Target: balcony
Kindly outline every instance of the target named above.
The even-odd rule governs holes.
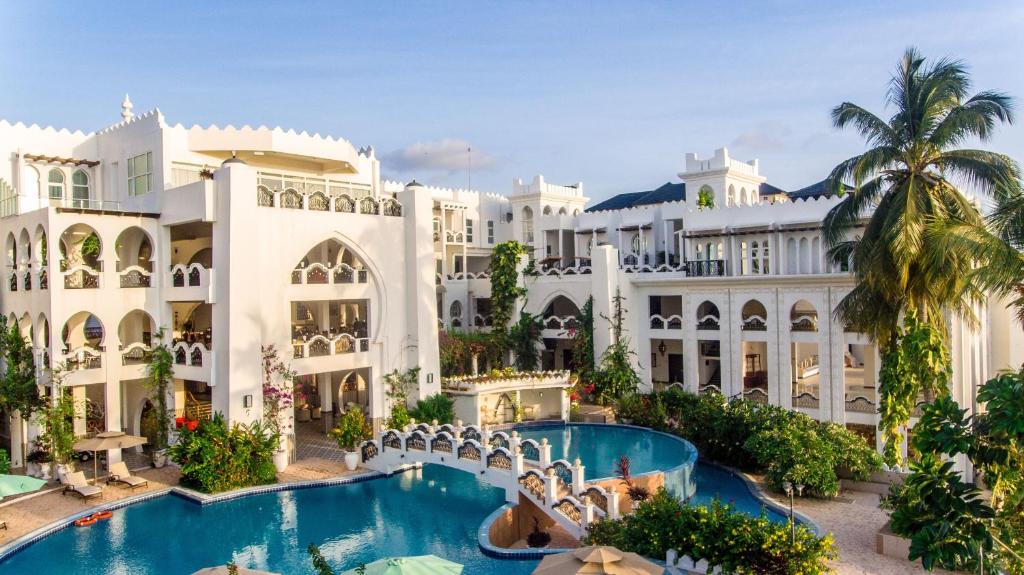
[[[213,362],[213,352],[210,348],[211,342],[200,342],[178,341],[172,345],[171,349],[174,365],[175,376],[184,379],[207,382],[213,385],[211,377]]]
[[[654,314],[650,316],[650,328],[653,329],[682,330],[682,316],[674,314],[664,317],[659,314]]]

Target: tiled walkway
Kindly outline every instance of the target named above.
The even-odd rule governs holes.
[[[337,442],[322,431],[323,427],[322,421],[310,421],[295,423],[296,445],[296,460],[316,459],[339,462],[343,461],[344,453],[338,446]]]

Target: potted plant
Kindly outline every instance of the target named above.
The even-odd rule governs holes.
[[[532,548],[545,548],[551,543],[551,535],[548,533],[540,529],[539,520],[536,516],[533,518],[534,524],[533,530],[527,535],[527,545]]]
[[[50,458],[48,453],[36,443],[33,448],[26,457],[27,470],[27,474],[33,477],[44,479],[49,479],[49,466]]]
[[[355,470],[359,462],[359,455],[356,450],[359,443],[369,438],[371,434],[361,411],[357,409],[351,409],[342,416],[337,427],[331,430],[330,434],[337,442],[340,448],[345,451],[344,461],[349,472]]]

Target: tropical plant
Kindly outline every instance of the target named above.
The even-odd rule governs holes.
[[[238,423],[229,427],[222,414],[216,413],[212,419],[200,421],[194,432],[187,427],[182,428],[177,442],[169,448],[170,458],[181,467],[180,484],[207,493],[214,493],[244,487],[274,483],[277,479],[272,455],[278,450],[280,437],[270,426],[258,420],[247,425]]]
[[[700,210],[709,209],[713,209],[715,206],[714,196],[712,191],[702,187],[698,192],[696,202],[696,204]]]
[[[67,465],[73,461],[75,436],[73,424],[75,413],[75,402],[71,393],[64,390],[60,380],[60,375],[56,374],[51,387],[52,396],[38,414],[42,431],[37,440],[37,444],[48,456],[48,461],[54,464]]]
[[[340,419],[337,426],[330,431],[329,435],[335,439],[341,449],[351,452],[355,450],[359,443],[372,437],[372,431],[369,425],[366,421],[361,410],[355,409],[350,409]]]
[[[95,258],[100,254],[101,248],[101,243],[99,238],[95,232],[92,232],[81,241],[81,246],[80,251],[83,258]]]
[[[988,572],[1024,573],[1024,500],[1024,376],[1024,371],[1001,375],[988,381],[979,388],[978,401],[987,403],[985,412],[969,415],[948,395],[923,408],[921,417],[914,429],[913,446],[921,455],[920,460],[911,464],[911,474],[901,487],[894,488],[885,502],[891,513],[891,526],[894,532],[911,539],[910,560],[920,559],[926,568],[977,569],[982,562],[980,554],[984,551]],[[989,488],[987,501],[981,490],[965,481],[962,473],[954,469],[954,457],[966,456]]]
[[[722,572],[740,574],[789,574],[826,573],[831,571],[828,562],[836,556],[831,536],[819,537],[804,525],[798,524],[795,529],[795,543],[791,543],[790,527],[787,523],[770,521],[764,513],[758,517],[749,516],[715,500],[711,505],[688,505],[661,487],[650,499],[636,503],[631,513],[618,520],[600,520],[589,526],[583,545],[607,545],[649,557],[664,557],[669,549],[697,560],[706,560],[711,567],[719,567]]]
[[[4,449],[0,449],[0,474],[7,474],[10,469],[10,460],[8,452]]]
[[[471,373],[473,357],[477,357],[478,361],[482,360],[485,366],[493,367],[502,365],[502,356],[506,349],[505,344],[499,333],[479,332],[441,331],[439,335],[439,349],[442,378]],[[484,366],[478,366],[481,370]]]
[[[409,393],[418,385],[420,367],[415,367],[403,372],[396,370],[384,376],[386,388],[385,392],[391,406],[390,415],[386,423],[387,427],[391,429],[403,429],[411,421],[407,406]]]
[[[855,127],[871,148],[837,165],[828,178],[834,190],[840,190],[849,179],[854,187],[823,221],[825,238],[835,263],[851,262],[857,285],[841,302],[836,313],[846,324],[868,334],[885,349],[898,337],[901,312],[915,309],[921,322],[940,324],[941,312],[947,308],[963,318],[974,319],[971,305],[982,293],[967,280],[974,256],[971,252],[943,249],[934,242],[925,241],[929,225],[982,225],[981,215],[970,200],[956,188],[955,182],[966,184],[983,193],[1003,196],[1013,189],[1019,190],[1019,170],[1008,156],[983,150],[956,148],[969,139],[989,140],[998,122],[1012,123],[1012,99],[998,92],[984,91],[969,97],[970,80],[963,62],[943,59],[930,65],[913,47],[907,50],[890,82],[887,100],[895,109],[888,121],[849,101],[836,107],[831,114],[836,128]],[[846,237],[873,206],[874,210],[858,239]]]
[[[535,370],[540,362],[540,353],[538,348],[542,343],[542,332],[543,326],[540,316],[534,316],[521,310],[519,321],[511,326],[507,332],[505,339],[507,348],[513,351],[515,356],[515,366],[518,370],[525,371]]]
[[[21,417],[26,420],[35,412],[42,408],[44,403],[39,391],[36,379],[36,369],[32,349],[27,340],[22,336],[17,322],[9,325],[6,317],[0,316],[0,356],[3,360],[0,364],[0,411],[9,414],[19,412]]]
[[[918,321],[916,311],[912,309],[907,311],[902,327],[898,327],[896,339],[883,350],[879,378],[879,426],[884,442],[883,454],[889,465],[902,465],[902,455],[900,448],[905,428],[918,401],[922,396],[941,397],[948,395],[952,372],[949,355],[940,331],[932,325]]]
[[[613,299],[613,316],[605,319],[611,323],[613,338],[611,345],[603,353],[599,364],[592,376],[596,399],[603,404],[610,403],[625,395],[636,393],[639,385],[640,379],[633,367],[632,358],[636,355],[630,347],[628,338],[624,337],[624,322],[623,303],[625,299],[618,289]]]
[[[526,246],[516,241],[507,241],[496,245],[493,250],[491,262],[491,314],[495,330],[500,331],[506,330],[513,315],[516,300],[525,295],[526,291],[519,283],[518,265],[520,256],[528,253]]]
[[[161,327],[153,337],[154,343],[151,350],[147,352],[145,357],[146,371],[145,385],[154,396],[155,404],[154,421],[156,425],[153,449],[158,452],[168,447],[170,429],[173,416],[173,412],[169,405],[170,393],[170,386],[174,374],[173,370],[174,358],[169,346],[163,342],[164,331]]]
[[[274,345],[263,345],[261,349],[261,359],[263,371],[263,383],[262,387],[264,420],[274,433],[280,433],[288,430],[288,421],[285,417],[289,409],[294,406],[295,394],[295,381],[296,373],[280,359],[278,351]]]
[[[620,478],[620,483],[627,488],[627,494],[630,499],[634,503],[647,500],[651,497],[650,491],[645,487],[634,482],[631,473],[631,463],[630,458],[626,455],[622,455],[616,463],[616,475]]]
[[[440,424],[449,424],[453,423],[455,415],[454,410],[454,401],[443,393],[437,393],[417,402],[416,407],[408,414],[417,421],[428,422],[436,421]]]

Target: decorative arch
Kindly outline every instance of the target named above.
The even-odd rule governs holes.
[[[5,244],[5,252],[7,265],[12,268],[17,266],[18,253],[17,244],[17,240],[13,231],[8,233]]]
[[[39,348],[48,349],[50,345],[50,328],[48,319],[45,314],[40,313],[36,320],[36,324],[34,345]]]
[[[372,285],[376,296],[370,299],[369,310],[370,316],[380,320],[371,322],[372,332],[369,337],[373,343],[383,343],[383,333],[382,326],[387,325],[388,297],[381,271],[365,251],[354,239],[336,230],[332,235],[322,241],[334,240],[344,245],[363,266],[368,283]],[[301,261],[300,258],[309,251],[301,252],[297,248],[292,254],[296,261]],[[296,268],[292,268],[293,274]]]
[[[91,198],[90,189],[90,179],[88,173],[81,169],[77,169],[72,175],[72,198],[74,207],[86,207]]]
[[[697,330],[718,330],[720,327],[720,314],[718,306],[709,300],[705,300],[698,305],[696,312]]]
[[[766,331],[767,327],[767,310],[763,303],[756,299],[751,299],[746,302],[741,309],[742,329],[749,331]]]
[[[27,229],[23,228],[20,233],[17,244],[17,250],[18,264],[27,266],[31,264],[32,256],[31,249],[32,245],[30,235]]]
[[[60,248],[62,257],[65,261],[65,268],[69,269],[77,265],[85,265],[95,269],[102,256],[103,246],[102,240],[94,228],[86,224],[76,223],[65,229],[60,238]]]
[[[737,201],[735,189],[734,185],[730,184],[727,189],[726,200],[726,206],[731,206],[736,205],[736,201]]]
[[[548,216],[552,215],[552,207],[549,205],[545,205],[542,212],[544,216]]]
[[[118,327],[119,350],[121,351],[123,364],[141,364],[145,359],[145,355],[152,344],[152,336],[156,329],[156,323],[147,311],[136,309],[125,314],[120,321]]]
[[[46,266],[48,263],[48,250],[49,248],[47,242],[48,237],[46,231],[42,225],[37,225],[35,232],[34,238],[33,259],[38,262],[41,266]]]
[[[115,242],[115,249],[117,261],[117,271],[120,272],[132,267],[138,267],[148,272],[152,272],[152,264],[154,249],[152,238],[145,230],[137,226],[132,226],[123,230],[118,236]]]
[[[61,336],[62,342],[66,351],[72,351],[84,347],[101,350],[104,345],[106,333],[102,321],[95,315],[87,311],[81,311],[70,316],[63,326]]]
[[[744,206],[749,205],[749,199],[747,190],[745,187],[741,187],[740,191],[739,200],[739,204]]]
[[[794,303],[790,311],[790,315],[791,331],[814,332],[818,331],[817,321],[818,317],[815,306],[806,300],[802,299]]]
[[[558,211],[558,215],[562,216],[567,215],[567,210],[565,206],[562,206]]]

